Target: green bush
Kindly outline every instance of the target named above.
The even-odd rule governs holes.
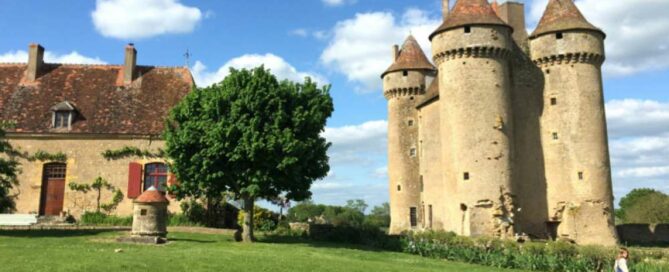
[[[578,246],[564,242],[532,243],[521,244],[512,241],[489,238],[472,238],[457,236],[453,233],[439,232],[425,232],[423,233],[410,233],[403,236],[402,241],[402,247],[405,252],[428,257],[445,259],[455,261],[473,263],[492,267],[542,271],[588,271],[609,271],[613,266],[617,252],[617,248],[612,248],[593,246]],[[669,271],[669,263],[660,259],[666,256],[631,250],[631,271]]]
[[[80,225],[101,226],[132,226],[132,216],[122,217],[112,215],[108,215],[104,213],[100,212],[86,212],[81,216]]]
[[[168,214],[168,226],[180,226],[195,227],[199,227],[203,226],[203,225],[197,222],[193,222],[189,217],[183,214],[170,214],[172,213]]]
[[[254,209],[253,225],[255,230],[264,232],[268,232],[272,231],[276,229],[278,224],[278,214],[272,212],[266,209],[256,206]],[[239,211],[238,216],[238,225],[242,226],[245,214],[243,211]]]

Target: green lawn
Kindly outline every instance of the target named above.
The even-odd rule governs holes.
[[[491,268],[424,258],[407,254],[360,249],[354,246],[319,243],[279,243],[261,242],[250,244],[234,243],[230,235],[214,234],[170,233],[171,243],[161,246],[121,244],[114,242],[114,238],[125,233],[114,232],[38,231],[0,232],[0,271],[188,271],[375,271],[399,271],[403,272],[428,271],[509,271]],[[115,253],[115,249],[122,249],[121,253]]]

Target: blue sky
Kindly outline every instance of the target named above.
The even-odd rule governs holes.
[[[146,0],[53,1],[49,0],[0,0],[0,62],[25,62],[28,43],[36,41],[47,49],[47,61],[54,62],[118,64],[122,62],[124,45],[131,41],[137,45],[139,64],[177,66],[185,65],[184,53],[188,50],[192,55],[188,62],[199,85],[208,85],[224,77],[228,67],[251,67],[264,63],[280,77],[295,80],[310,76],[322,83],[331,83],[336,110],[324,135],[333,143],[331,176],[314,184],[314,201],[342,205],[347,199],[362,198],[375,205],[388,201],[386,167],[386,102],[381,94],[379,74],[390,64],[390,45],[401,42],[410,32],[416,36],[426,52],[430,51],[427,36],[441,20],[440,0],[248,0],[244,1]],[[577,4],[592,22],[607,32],[607,61],[604,72],[615,195],[618,199],[632,188],[653,187],[669,192],[669,20],[665,14],[669,11],[669,1],[645,0],[621,0],[617,1],[577,0]],[[548,0],[525,0],[528,31],[532,31]]]

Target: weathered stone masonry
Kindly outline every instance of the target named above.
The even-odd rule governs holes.
[[[409,37],[400,50],[393,46],[393,65],[382,75],[385,95],[389,102],[389,181],[391,201],[391,234],[407,230],[440,229],[470,236],[491,236],[503,238],[523,233],[534,237],[568,239],[584,244],[614,244],[617,240],[613,224],[611,179],[601,74],[601,66],[605,57],[603,46],[605,34],[586,20],[571,0],[551,0],[536,30],[530,36],[524,31],[524,4],[510,2],[490,5],[486,0],[458,0],[450,11],[448,1],[444,1],[444,22],[431,36],[434,67],[427,59],[413,37]]]

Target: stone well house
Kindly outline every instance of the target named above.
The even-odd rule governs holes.
[[[526,30],[523,4],[507,1],[502,5],[486,0],[458,0],[450,10],[449,0],[443,0],[443,22],[430,36],[432,51],[430,62],[414,37],[409,37],[401,48],[393,45],[392,64],[382,75],[384,94],[388,101],[388,144],[391,221],[390,232],[431,229],[452,231],[462,235],[510,238],[523,233],[533,237],[571,240],[583,244],[615,244],[617,240],[613,218],[613,198],[601,70],[605,58],[604,45],[605,33],[587,21],[572,0],[550,0],[536,29],[529,36]]]
[[[30,44],[28,64],[0,64],[0,120],[14,122],[16,127],[7,131],[8,138],[11,144],[22,152],[33,154],[39,151],[55,154],[62,151],[67,157],[65,161],[28,161],[20,158],[22,171],[18,178],[20,184],[15,188],[17,213],[31,213],[43,216],[80,215],[83,211],[95,209],[95,193],[82,194],[69,189],[68,183],[90,184],[98,177],[102,177],[121,190],[125,197],[116,210],[117,215],[132,215],[132,200],[153,185],[164,192],[166,184],[176,182],[163,159],[129,158],[108,161],[101,154],[108,150],[118,150],[125,147],[134,147],[155,152],[164,147],[164,143],[161,139],[165,116],[194,86],[192,75],[186,67],[136,66],[137,52],[132,43],[125,48],[125,65],[77,65],[44,63],[44,48],[37,44]],[[111,192],[103,192],[101,203],[110,203],[112,196]],[[171,200],[170,211],[178,211],[178,203]]]

